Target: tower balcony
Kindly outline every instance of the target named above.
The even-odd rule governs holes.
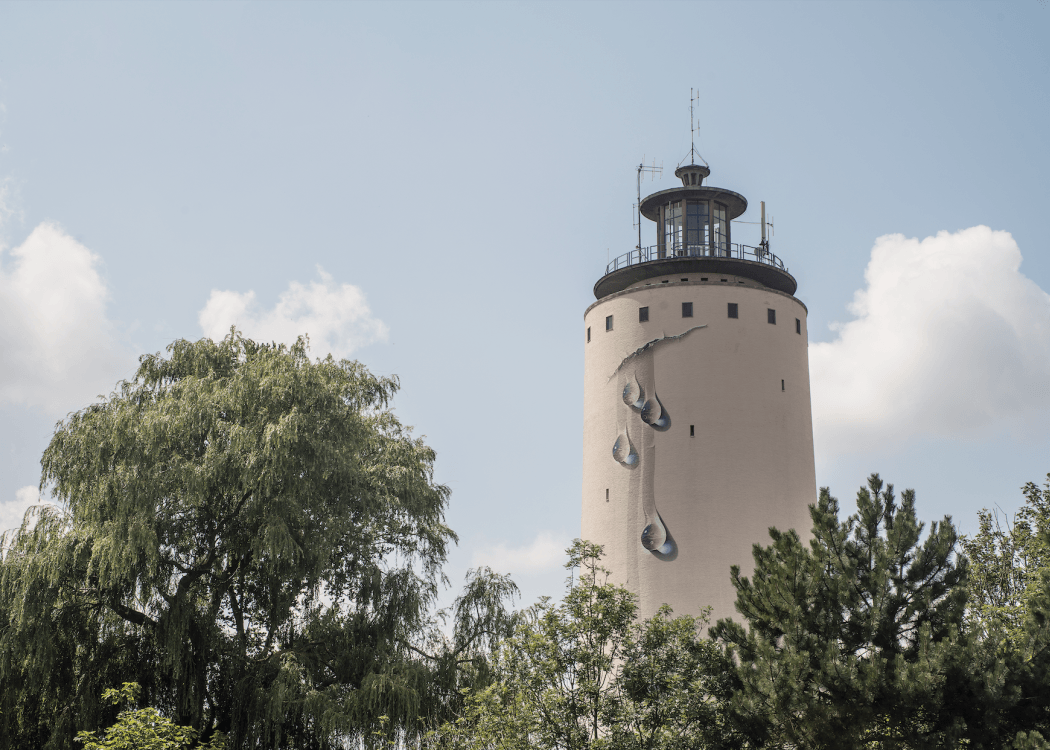
[[[605,273],[594,286],[595,297],[599,299],[623,290],[646,279],[666,275],[711,273],[741,276],[758,282],[772,289],[793,295],[797,289],[797,282],[787,269],[783,261],[766,248],[721,241],[714,247],[704,244],[691,246],[662,244],[633,250],[617,257],[607,265]]]

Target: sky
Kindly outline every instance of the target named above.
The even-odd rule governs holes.
[[[38,496],[39,459],[58,421],[134,375],[138,355],[162,351],[174,339],[222,336],[234,324],[251,337],[287,341],[308,332],[314,355],[357,358],[375,373],[400,377],[395,413],[437,450],[436,478],[453,490],[446,520],[460,536],[446,568],[453,597],[469,567],[487,564],[514,575],[526,602],[561,591],[565,546],[579,533],[582,438],[583,315],[608,260],[633,249],[636,166],[644,160],[664,170],[643,184],[643,194],[674,186],[673,171],[690,149],[690,89],[698,90],[696,147],[713,169],[708,183],[745,194],[752,223],[763,200],[774,223],[772,247],[799,283],[797,295],[808,307],[817,479],[848,507],[869,472],[916,491],[919,515],[929,523],[949,514],[963,532],[975,530],[980,508],[1018,509],[1021,485],[1050,473],[1050,257],[1047,252],[1050,96],[1049,2],[776,2],[1,3],[0,8],[0,528],[14,527]],[[737,224],[733,240],[756,245],[757,226]],[[652,244],[654,226],[646,220],[642,244]]]

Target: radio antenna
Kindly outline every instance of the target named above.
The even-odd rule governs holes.
[[[635,222],[638,232],[638,243],[636,247],[640,255],[641,249],[641,227],[640,204],[640,187],[642,180],[643,173],[650,175],[650,179],[655,179],[655,176],[662,173],[662,165],[658,167],[655,163],[655,157],[652,165],[645,165],[643,155],[643,162],[637,166],[637,202],[635,206],[636,212]],[[639,255],[639,263],[642,259]]]
[[[700,101],[699,90],[691,88],[690,93],[690,116],[691,148],[689,154],[679,165],[683,164],[688,160],[693,164],[697,163],[696,159],[705,166],[711,167],[695,148],[695,136],[699,130],[699,125],[698,120],[694,115],[694,103],[698,106]]]
[[[691,155],[695,153],[695,130],[694,105],[694,91],[691,87],[690,100],[690,118],[691,140]]]

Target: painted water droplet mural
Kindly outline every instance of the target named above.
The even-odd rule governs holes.
[[[641,418],[643,422],[657,429],[663,429],[670,425],[670,419],[654,391],[654,395],[645,402],[641,409]]]
[[[641,536],[641,542],[644,548],[650,551],[665,555],[670,554],[673,550],[673,545],[668,539],[667,531],[658,513],[654,512],[653,516],[647,519],[647,524],[643,530]]]
[[[635,409],[641,409],[645,399],[644,392],[635,375],[631,375],[624,387],[622,395],[624,403]]]
[[[614,459],[622,465],[629,467],[637,465],[639,458],[638,454],[630,440],[626,425],[615,441],[612,451]]]
[[[609,378],[610,385],[615,378],[621,378],[620,397],[629,410],[619,412],[626,420],[619,432],[612,449],[613,458],[622,466],[629,469],[639,469],[639,474],[631,474],[629,496],[641,505],[640,510],[645,522],[640,541],[644,548],[661,559],[670,561],[677,558],[677,545],[656,508],[656,449],[654,433],[638,425],[634,435],[640,442],[637,449],[629,436],[629,427],[636,418],[656,432],[665,432],[671,427],[671,418],[656,394],[655,384],[656,380],[654,350],[659,346],[681,341],[687,334],[707,326],[695,326],[675,336],[664,336],[648,342],[625,357]]]

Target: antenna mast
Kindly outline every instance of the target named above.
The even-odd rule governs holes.
[[[694,115],[694,102],[699,104],[699,89],[690,88],[690,117],[691,147],[690,151],[686,158],[682,160],[683,165],[687,160],[691,163],[697,163],[696,159],[705,166],[710,166],[695,148],[695,135],[699,128],[698,123]]]
[[[692,156],[695,152],[695,130],[694,107],[694,91],[691,87],[690,100],[690,118],[691,140],[691,150],[690,155]]]
[[[640,205],[640,187],[643,173],[649,174],[653,178],[662,173],[662,165],[657,167],[654,159],[652,165],[644,165],[644,155],[643,162],[637,166],[637,202],[635,207],[636,211],[636,218],[635,223],[638,230],[638,242],[636,249],[640,255],[641,249],[641,228]],[[641,256],[638,261],[641,262]]]

